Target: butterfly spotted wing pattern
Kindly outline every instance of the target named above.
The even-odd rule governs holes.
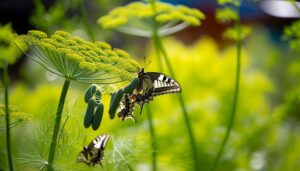
[[[104,155],[104,153],[103,152],[108,141],[110,137],[108,134],[102,134],[97,137],[87,146],[83,146],[83,150],[78,154],[77,159],[78,162],[82,162],[88,165],[92,165],[93,166],[97,164],[99,164],[102,166],[101,160],[102,162]]]

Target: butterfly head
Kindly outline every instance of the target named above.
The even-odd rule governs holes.
[[[144,75],[145,74],[144,69],[145,68],[143,68],[139,70],[138,73],[138,77],[140,77]]]

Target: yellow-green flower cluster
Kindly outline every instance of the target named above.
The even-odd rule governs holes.
[[[9,24],[2,26],[1,24],[0,27],[0,68],[2,67],[4,63],[13,64],[16,60],[19,56],[20,58],[21,53],[18,49],[13,42],[14,42],[14,36],[13,31],[10,24]]]
[[[196,26],[201,24],[201,20],[205,18],[204,14],[198,10],[186,7],[187,6],[177,5],[177,6],[166,3],[160,2],[155,2],[155,12],[149,3],[143,2],[134,2],[124,6],[115,8],[107,15],[99,18],[97,22],[105,28],[109,29],[119,27],[128,24],[130,20],[139,19],[152,19],[153,16],[155,20],[160,23],[174,22],[184,22],[190,25]]]
[[[237,11],[237,9],[240,5],[240,4],[239,0],[218,0],[218,4],[219,4],[225,7],[216,10],[216,18],[218,22],[224,23],[236,21],[239,19],[239,15]]]
[[[239,22],[240,18],[239,16],[238,9],[240,5],[240,1],[238,0],[218,0],[218,3],[224,6],[221,8],[216,10],[216,20],[221,23],[228,23],[232,22],[236,23]],[[240,28],[237,27],[237,24],[233,27],[228,28],[224,31],[223,36],[226,38],[231,39],[235,41],[243,40],[244,39],[251,33],[251,29],[249,26],[241,25]],[[240,30],[240,35],[238,35],[238,29],[241,29]]]
[[[300,20],[298,20],[294,22],[290,25],[291,26],[285,27],[284,32],[284,39],[288,40],[289,42],[290,48],[296,51],[300,51],[300,31],[299,33],[300,27]]]
[[[241,26],[240,31],[241,29],[241,32],[238,40],[237,30],[236,32],[237,28],[235,27],[229,28],[224,31],[223,34],[224,37],[229,39],[234,40],[236,41],[245,39],[251,32],[252,31],[251,27],[247,26]]]
[[[9,106],[9,110],[10,114],[12,117],[13,118],[18,121],[29,121],[33,118],[32,117],[30,114],[23,112],[19,111],[19,109],[17,107],[13,106]],[[0,105],[0,117],[4,117],[6,113],[5,112],[5,106],[1,104]]]
[[[62,31],[56,31],[53,35],[49,37],[44,32],[33,30],[24,35],[18,36],[32,51],[34,55],[32,59],[43,65],[49,71],[68,79],[91,83],[110,83],[133,79],[140,67],[134,60],[132,60],[128,53],[120,49],[114,49],[108,44],[104,42],[97,42],[93,43],[82,39],[76,36],[73,36],[66,32]]]

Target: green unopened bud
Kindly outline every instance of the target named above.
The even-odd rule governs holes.
[[[120,89],[116,94],[112,94],[111,97],[111,99],[109,111],[110,119],[113,119],[115,116],[116,111],[123,96],[124,92],[124,90]]]
[[[87,128],[92,124],[93,117],[94,115],[95,104],[96,104],[94,99],[90,99],[88,102],[87,108],[84,119],[84,127]]]
[[[139,84],[140,86],[140,82],[139,78],[134,78],[136,79],[132,80],[130,84],[124,88],[124,93],[130,94],[131,93],[135,90],[134,89],[138,88]]]
[[[103,116],[104,107],[103,103],[101,103],[98,105],[97,106],[95,113],[93,117],[92,126],[93,130],[96,130],[100,127]]]
[[[90,99],[94,96],[96,92],[97,86],[96,84],[91,84],[86,91],[85,94],[84,98],[86,103],[88,103]]]

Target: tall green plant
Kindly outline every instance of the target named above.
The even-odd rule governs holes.
[[[80,38],[63,31],[57,31],[52,36],[48,37],[48,35],[40,31],[29,31],[27,35],[22,35],[18,37],[33,52],[34,56],[26,54],[32,59],[40,64],[49,71],[57,75],[64,77],[65,79],[57,109],[56,116],[48,158],[48,170],[53,170],[54,168],[55,149],[59,138],[59,134],[61,119],[66,97],[71,81],[78,81],[88,83],[110,84],[132,79],[136,77],[136,73],[139,69],[139,65],[135,61],[131,60],[129,55],[125,51],[118,49],[112,49],[109,44],[102,42],[91,43]]]
[[[160,61],[164,60],[171,76],[175,79],[175,74],[171,65],[169,58],[161,40],[161,36],[166,36],[181,30],[191,25],[195,25],[196,26],[201,24],[201,20],[205,18],[204,14],[197,9],[193,9],[180,5],[175,6],[173,5],[161,2],[155,2],[155,0],[150,0],[150,3],[146,2],[135,2],[123,7],[119,7],[111,11],[109,14],[98,19],[98,23],[105,28],[114,28],[121,32],[133,35],[152,38],[158,59],[158,65],[160,70],[162,70],[163,66]],[[183,96],[179,93],[178,98],[182,111],[189,138],[194,161],[194,169],[199,171],[200,167],[198,161],[196,144],[187,110],[186,107]],[[148,117],[150,132],[152,137],[152,141],[155,141],[154,129],[152,125],[153,121],[152,120],[151,113],[148,113],[149,117]],[[152,170],[156,170],[156,153],[152,155]],[[152,143],[152,150],[156,151],[155,143]]]
[[[8,65],[11,64],[15,63],[16,59],[20,57],[20,53],[16,47],[15,46],[13,42],[14,37],[11,26],[12,25],[8,24],[4,26],[0,26],[0,68],[2,68],[2,75],[4,91],[4,100],[6,124],[6,142],[8,159],[9,167],[10,170],[14,170],[13,162],[10,144],[11,144],[10,139],[10,120],[9,99],[9,90],[8,92],[9,84],[9,80]]]
[[[235,81],[234,86],[233,99],[231,109],[229,115],[229,119],[224,137],[221,144],[219,149],[210,169],[212,171],[216,170],[216,169],[224,151],[226,145],[230,136],[233,126],[237,109],[240,85],[241,62],[241,52],[242,40],[250,33],[251,29],[245,26],[241,26],[239,11],[240,1],[238,0],[218,0],[219,4],[224,6],[223,8],[217,9],[216,14],[216,18],[219,22],[224,23],[234,23],[234,26],[230,28],[227,28],[223,34],[224,37],[235,41],[236,45],[236,64]]]

